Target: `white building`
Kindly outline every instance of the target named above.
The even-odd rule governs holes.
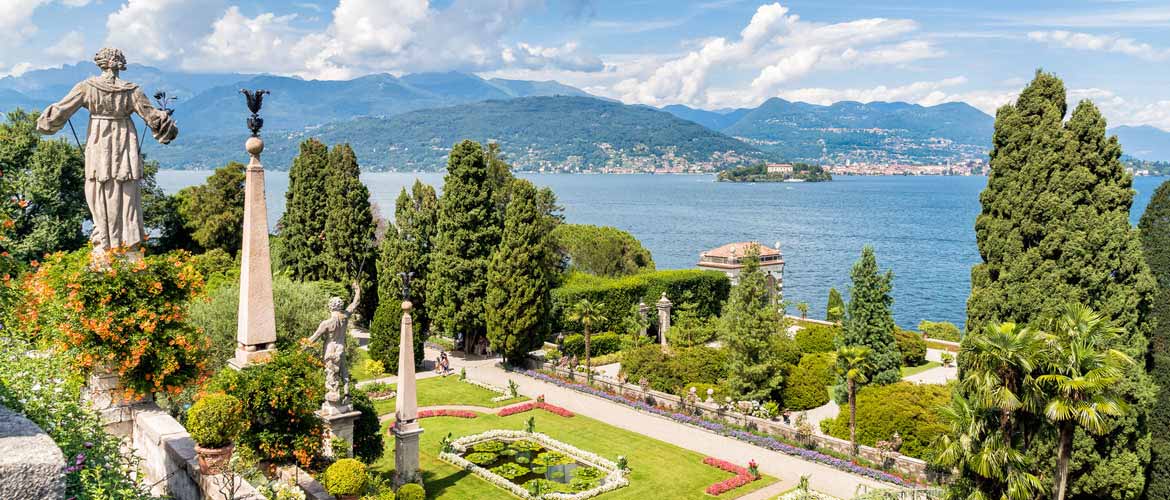
[[[732,285],[738,284],[738,276],[744,265],[743,259],[753,247],[758,249],[761,268],[765,274],[770,289],[779,295],[782,294],[784,263],[781,251],[777,248],[771,248],[756,242],[737,242],[727,244],[711,250],[701,253],[697,266],[702,269],[715,270],[723,272],[730,278]]]

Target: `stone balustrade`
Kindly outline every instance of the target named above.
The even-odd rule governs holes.
[[[42,429],[22,415],[0,405],[0,498],[15,500],[59,500],[65,497],[65,459],[59,447]]]

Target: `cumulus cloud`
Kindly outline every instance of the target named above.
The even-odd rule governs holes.
[[[503,61],[506,65],[529,69],[539,69],[556,68],[574,71],[594,72],[604,70],[604,64],[599,58],[581,49],[577,42],[568,42],[558,47],[545,47],[523,43],[518,43],[515,49],[505,48],[502,54]]]
[[[904,38],[918,29],[918,24],[912,20],[879,18],[863,19],[828,24],[806,21],[777,2],[759,7],[736,41],[719,36],[706,40],[697,48],[656,68],[644,77],[625,79],[614,86],[615,93],[624,101],[658,105],[680,103],[709,107],[749,105],[775,95],[785,85],[821,70],[839,70],[862,65],[898,65],[943,55],[943,51],[929,41]],[[755,73],[748,90],[710,88],[709,80],[715,67]]]
[[[108,16],[106,45],[121,48],[127,55],[127,59],[148,62],[157,62],[171,59],[180,60],[191,52],[190,41],[202,38],[211,28],[221,11],[222,0],[129,0]]]
[[[1047,44],[1054,47],[1093,51],[1099,51],[1119,53],[1151,61],[1159,61],[1170,59],[1170,49],[1160,49],[1148,44],[1129,38],[1110,35],[1098,35],[1086,33],[1060,30],[1038,31],[1029,32],[1027,36],[1031,40]]]
[[[85,46],[85,37],[81,32],[76,30],[69,32],[53,45],[44,50],[47,55],[59,57],[63,61],[71,62],[84,59],[86,55]]]
[[[4,0],[3,5],[0,9],[0,76],[18,76],[29,70],[42,67],[28,61],[17,62],[12,58],[19,57],[24,51],[14,50],[38,32],[38,28],[32,21],[33,14],[39,7],[53,3],[53,0]],[[59,56],[60,52],[73,48],[76,44],[76,37],[72,40],[63,41],[55,46],[56,51],[48,55]],[[88,4],[90,0],[59,0],[61,4],[71,7],[80,7]]]

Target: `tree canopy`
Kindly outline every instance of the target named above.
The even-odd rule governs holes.
[[[655,267],[651,255],[633,235],[614,227],[579,224],[562,224],[553,231],[552,236],[559,252],[570,269],[599,276],[614,277],[634,274],[645,271],[653,271]]]

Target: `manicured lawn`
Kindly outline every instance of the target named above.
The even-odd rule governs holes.
[[[631,485],[596,497],[603,500],[638,499],[698,499],[712,498],[703,491],[709,485],[730,478],[731,474],[701,463],[704,456],[645,436],[620,429],[580,415],[569,418],[557,416],[541,410],[536,410],[501,418],[494,415],[481,415],[477,418],[434,417],[419,421],[425,431],[421,437],[421,461],[428,499],[513,499],[510,494],[478,477],[439,460],[439,441],[449,433],[455,438],[494,429],[523,429],[528,418],[535,417],[536,430],[566,443],[615,461],[620,454],[626,456],[632,471],[628,477]],[[718,498],[736,498],[774,483],[777,479],[765,476],[758,480],[726,493]],[[392,434],[386,433],[386,455],[372,466],[375,471],[390,473],[394,467]]]
[[[901,369],[901,374],[903,378],[920,373],[927,370],[941,366],[942,366],[940,362],[930,361],[925,364],[914,367],[907,367],[903,366]]]
[[[419,407],[445,405],[472,405],[492,408],[505,406],[528,400],[523,396],[505,401],[495,402],[490,400],[500,394],[459,380],[457,373],[444,377],[434,377],[419,380],[417,384],[417,402]],[[394,399],[374,401],[377,410],[380,415],[394,413],[395,403]]]

